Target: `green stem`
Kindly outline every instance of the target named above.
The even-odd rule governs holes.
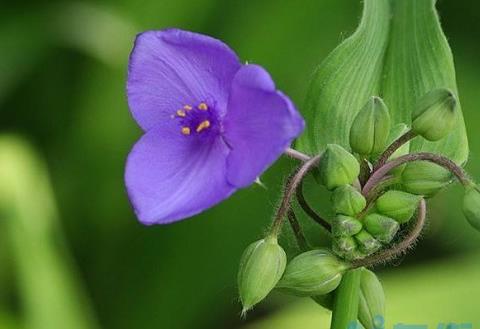
[[[340,284],[335,293],[331,325],[330,329],[349,329],[352,322],[357,323],[360,294],[361,268],[357,269],[352,269],[345,273]]]

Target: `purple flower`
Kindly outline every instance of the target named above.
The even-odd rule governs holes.
[[[171,29],[159,31],[149,31],[138,35],[130,57],[127,86],[128,102],[132,115],[145,133],[133,148],[127,159],[125,178],[128,194],[139,220],[145,224],[161,224],[176,221],[196,214],[227,198],[237,189],[250,185],[268,166],[274,162],[303,130],[305,123],[289,99],[276,89],[273,81],[264,69],[256,65],[242,65],[234,52],[222,42],[207,36],[185,31]]]

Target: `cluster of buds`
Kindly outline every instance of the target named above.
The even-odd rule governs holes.
[[[380,97],[371,97],[354,119],[350,132],[350,152],[340,145],[334,144],[327,145],[323,154],[310,159],[299,169],[287,186],[284,198],[268,237],[252,244],[246,250],[242,259],[238,279],[240,296],[245,312],[263,299],[274,289],[293,295],[310,297],[327,308],[331,308],[331,298],[325,298],[338,287],[345,272],[355,268],[372,265],[372,258],[383,262],[382,253],[393,256],[403,251],[420,233],[425,217],[425,199],[433,196],[456,177],[465,188],[464,213],[469,223],[480,231],[480,190],[457,164],[442,155],[427,153],[409,153],[409,142],[414,138],[423,138],[429,141],[437,141],[448,135],[455,125],[457,101],[453,93],[445,89],[436,89],[419,98],[413,111],[411,125],[401,124],[392,127],[388,107]],[[332,219],[325,221],[324,227],[328,229],[332,240],[331,249],[308,249],[308,243],[304,243],[300,253],[289,261],[277,241],[280,225],[285,214],[294,212],[290,207],[290,199],[301,181],[311,168],[317,168],[317,177],[322,185],[331,192],[331,205],[335,215]],[[361,299],[357,316],[365,328],[374,328],[376,319],[383,316],[384,300],[383,290],[375,274],[363,268],[361,284]],[[297,223],[291,225],[299,241],[306,242]],[[312,209],[305,200],[298,199],[301,205],[312,218]],[[399,241],[409,235],[407,243]],[[411,230],[410,235],[398,233]],[[315,213],[317,223],[320,217]],[[413,217],[418,219],[412,224]]]

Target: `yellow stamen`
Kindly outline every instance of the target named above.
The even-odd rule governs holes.
[[[203,110],[208,110],[208,107],[206,103],[203,102],[198,105],[198,109]]]
[[[192,110],[193,109],[192,106],[188,105],[185,105],[183,108],[188,111]]]
[[[190,135],[191,131],[189,127],[182,127],[181,129],[181,133],[184,135]]]
[[[197,126],[196,131],[198,133],[205,129],[208,129],[206,128],[210,127],[210,121],[206,120],[203,121]]]
[[[185,117],[186,115],[185,111],[183,110],[177,110],[176,113],[177,116],[180,117]]]

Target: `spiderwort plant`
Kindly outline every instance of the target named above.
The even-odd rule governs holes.
[[[243,65],[229,47],[212,37],[179,30],[149,31],[138,35],[130,59],[127,86],[128,103],[134,117],[145,133],[128,156],[125,177],[128,194],[139,220],[145,224],[161,224],[181,220],[201,212],[226,198],[236,190],[249,185],[283,153],[302,162],[286,180],[282,199],[264,238],[249,244],[241,259],[238,277],[239,295],[244,315],[276,289],[283,293],[311,298],[332,312],[331,329],[343,329],[359,323],[366,329],[382,327],[385,308],[385,298],[382,286],[375,274],[365,268],[387,262],[408,250],[418,238],[426,221],[426,200],[455,179],[465,187],[463,210],[469,223],[480,231],[480,190],[462,167],[468,157],[468,148],[461,110],[456,90],[453,65],[449,47],[440,27],[433,0],[402,1],[394,5],[389,1],[365,0],[363,18],[357,32],[338,46],[317,70],[311,83],[304,109],[307,128],[303,135],[304,122],[289,99],[277,90],[268,73],[258,65]],[[303,194],[303,182],[315,170],[317,182],[330,192],[334,218],[324,218],[317,213]],[[305,236],[292,203],[295,196],[301,209],[328,234],[330,248],[315,248]],[[298,244],[297,254],[289,260],[278,239],[287,218]],[[418,40],[427,40],[435,46],[425,48]],[[297,151],[288,147],[298,136]],[[399,68],[397,62],[411,65]]]

